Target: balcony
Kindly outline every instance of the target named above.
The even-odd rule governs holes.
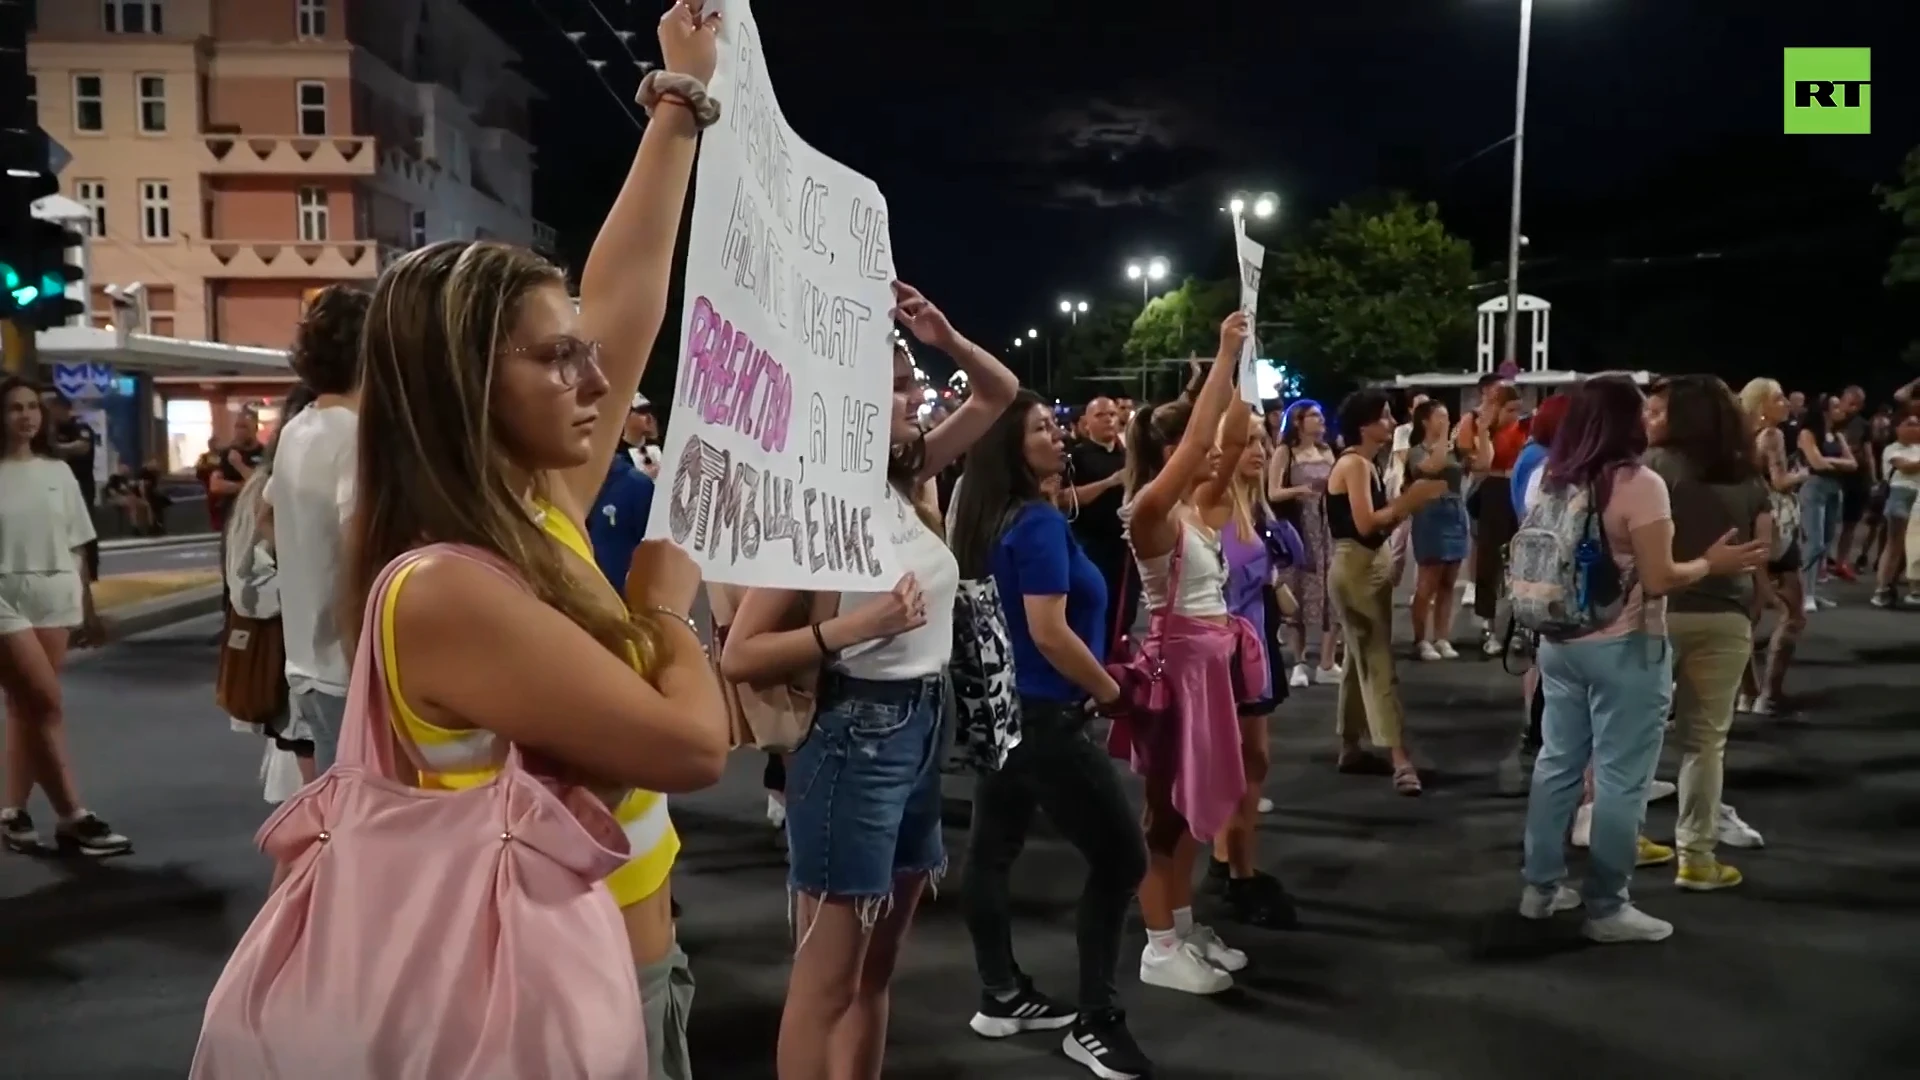
[[[381,268],[380,245],[368,240],[344,240],[315,243],[281,240],[197,239],[186,242],[191,270],[202,277],[221,279],[366,280],[376,278]]]
[[[373,138],[362,136],[336,137],[310,137],[287,135],[205,134],[199,136],[202,174],[236,176],[371,176],[375,173],[377,153]]]

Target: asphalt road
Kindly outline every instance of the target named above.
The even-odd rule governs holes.
[[[1304,927],[1282,935],[1223,928],[1254,960],[1236,992],[1206,1000],[1141,987],[1126,964],[1120,986],[1137,1036],[1170,1079],[1471,1080],[1651,1077],[1752,1080],[1910,1076],[1920,1041],[1912,1014],[1920,973],[1920,735],[1912,705],[1920,686],[1920,616],[1867,610],[1859,590],[1842,590],[1848,606],[1817,615],[1792,684],[1807,710],[1803,722],[1742,717],[1729,752],[1728,799],[1770,839],[1766,851],[1725,854],[1748,874],[1742,889],[1708,896],[1680,893],[1656,870],[1638,875],[1635,898],[1679,928],[1663,945],[1583,948],[1569,923],[1538,933],[1513,917],[1521,804],[1492,797],[1492,762],[1518,714],[1516,682],[1488,661],[1402,666],[1412,744],[1429,780],[1425,799],[1397,798],[1383,780],[1337,777],[1332,770],[1332,688],[1301,690],[1271,720],[1276,766],[1266,791],[1279,805],[1263,826],[1263,859],[1300,897]],[[76,659],[66,679],[74,755],[89,802],[137,841],[137,854],[99,867],[73,867],[0,854],[0,1078],[140,1078],[184,1075],[206,993],[263,895],[270,870],[249,842],[268,809],[258,796],[259,745],[230,731],[211,706],[212,620],[197,620]],[[686,911],[681,933],[699,982],[691,1034],[696,1071],[707,1080],[768,1078],[784,980],[787,936],[783,859],[764,820],[757,756],[742,754],[718,788],[674,801],[685,848],[674,882]],[[976,987],[965,930],[950,889],[921,916],[897,976],[888,1080],[1079,1076],[1046,1036],[987,1042],[966,1031]],[[1015,870],[1016,940],[1023,966],[1047,989],[1071,992],[1072,909],[1081,871],[1070,851],[1043,835]],[[1648,831],[1671,837],[1672,803],[1653,807]],[[964,834],[949,832],[954,881],[963,871]]]
[[[174,571],[210,570],[219,568],[219,551],[217,539],[210,537],[202,541],[161,546],[106,549],[101,552],[101,574],[106,575]]]

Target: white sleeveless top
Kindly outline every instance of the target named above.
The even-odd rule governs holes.
[[[1184,547],[1178,595],[1172,598],[1172,612],[1191,617],[1219,617],[1229,614],[1225,596],[1227,571],[1218,535],[1190,521],[1182,524],[1179,530],[1180,542]],[[1168,605],[1167,586],[1173,552],[1151,559],[1136,557],[1143,591],[1149,610],[1158,610]]]
[[[959,582],[958,563],[942,538],[924,525],[910,503],[888,484],[886,503],[873,524],[883,533],[880,541],[892,544],[900,572],[913,572],[925,598],[928,620],[923,626],[892,637],[864,643],[843,650],[830,666],[848,676],[873,680],[897,680],[939,674],[947,667],[952,647],[954,606]],[[895,584],[887,580],[879,593],[842,593],[839,610],[844,615],[876,599]]]

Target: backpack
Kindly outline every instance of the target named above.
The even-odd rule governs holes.
[[[1509,545],[1507,585],[1515,624],[1548,640],[1563,641],[1580,638],[1608,626],[1620,616],[1632,591],[1632,575],[1623,575],[1613,559],[1602,521],[1602,508],[1593,487],[1542,485]]]

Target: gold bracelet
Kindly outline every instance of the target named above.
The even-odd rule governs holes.
[[[698,638],[700,634],[698,626],[691,615],[681,613],[669,607],[662,605],[652,605],[646,610],[650,612],[665,615],[684,624],[687,628],[691,632]]]

